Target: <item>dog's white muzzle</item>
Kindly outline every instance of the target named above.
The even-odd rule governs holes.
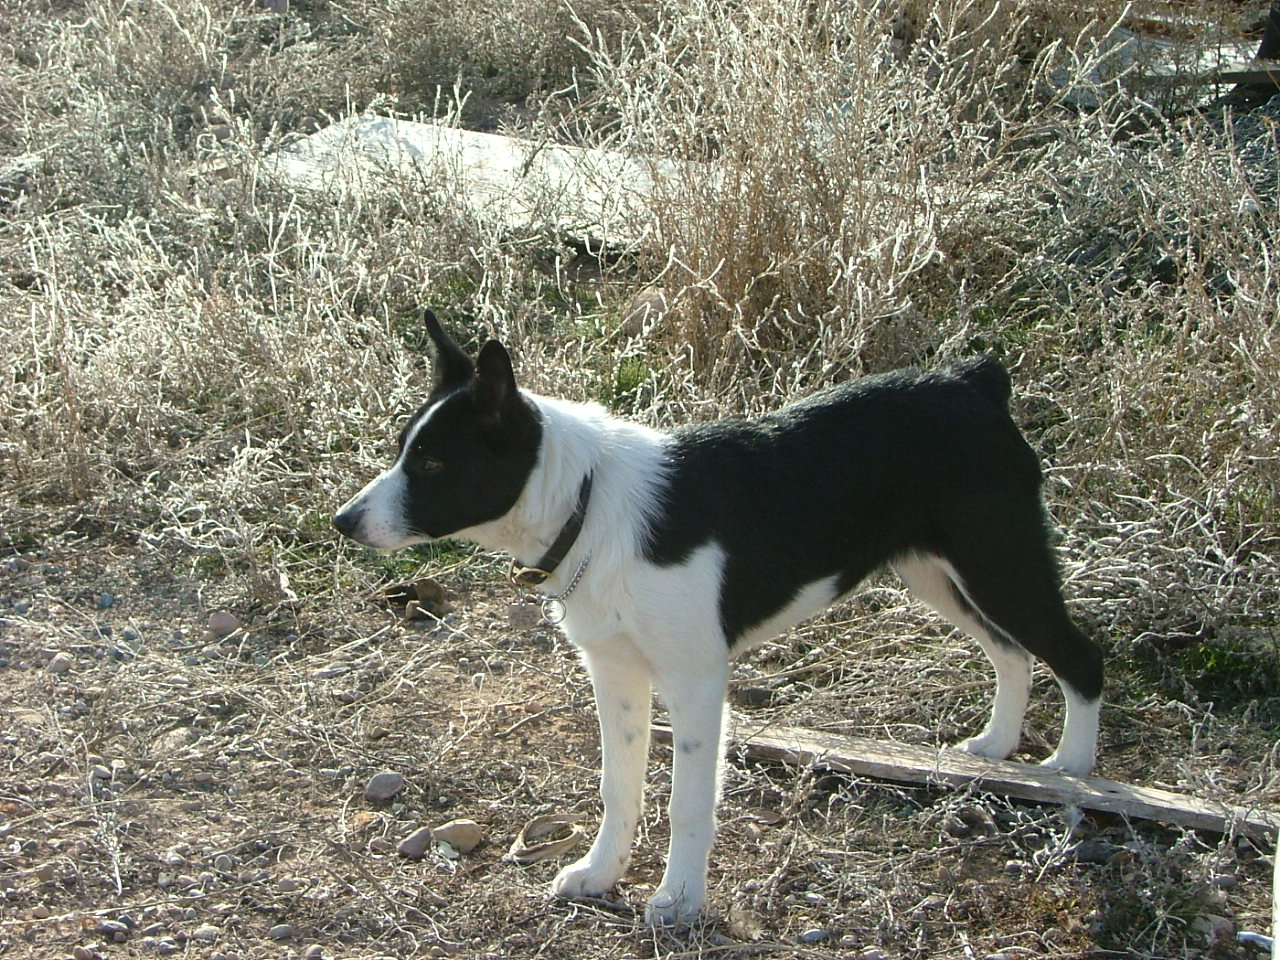
[[[428,539],[408,532],[405,516],[406,478],[397,466],[374,479],[344,505],[332,518],[333,524],[343,535],[364,545],[379,549],[392,550]]]

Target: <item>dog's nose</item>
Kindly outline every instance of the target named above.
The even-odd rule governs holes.
[[[336,513],[332,519],[333,524],[341,534],[350,538],[354,538],[354,533],[360,521],[363,510],[357,507],[347,506]]]

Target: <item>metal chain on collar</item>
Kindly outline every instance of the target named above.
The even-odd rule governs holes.
[[[562,622],[567,613],[565,601],[578,585],[587,568],[592,554],[588,553],[584,558],[564,591],[554,597],[544,597],[540,604],[542,616],[549,624],[556,625]]]

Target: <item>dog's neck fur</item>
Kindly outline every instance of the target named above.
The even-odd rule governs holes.
[[[582,532],[556,573],[543,588],[547,593],[572,577],[582,557],[591,551],[593,567],[605,567],[610,556],[634,555],[640,550],[648,522],[657,505],[656,489],[664,471],[664,434],[610,416],[602,407],[544,397],[526,392],[524,396],[536,406],[543,426],[538,461],[514,507],[502,517],[457,533],[487,549],[505,552],[525,563],[532,563],[546,551],[573,512],[584,476],[593,472],[595,492],[589,501]],[[601,495],[606,489],[615,495]]]

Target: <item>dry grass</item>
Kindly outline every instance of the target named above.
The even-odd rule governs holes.
[[[500,856],[521,823],[548,808],[596,814],[594,720],[570,652],[546,633],[511,628],[495,562],[451,548],[378,558],[336,542],[327,514],[383,461],[396,419],[420,399],[427,367],[413,317],[423,302],[443,308],[461,334],[507,338],[532,389],[603,402],[654,425],[758,411],[855,373],[994,350],[1013,369],[1018,417],[1044,457],[1073,608],[1111,653],[1101,772],[1239,803],[1280,802],[1277,610],[1280,464],[1274,119],[1160,115],[1125,90],[1099,89],[1100,109],[1073,109],[1050,77],[1087,76],[1094,25],[1045,5],[767,3],[646,5],[300,3],[285,15],[216,0],[56,5],[14,0],[0,26],[0,530],[0,709],[0,957],[56,957],[94,939],[93,917],[127,914],[139,928],[103,954],[150,957],[165,936],[196,956],[282,956],[266,932],[282,921],[332,955],[617,956],[1054,956],[1242,956],[1212,918],[1265,927],[1269,847],[967,796],[731,762],[708,925],[680,935],[643,930],[632,909],[658,877],[667,771],[660,753],[636,868],[619,904],[563,905],[543,899],[555,863],[517,869]],[[326,118],[369,109],[438,115],[684,161],[690,174],[655,198],[655,241],[590,272],[568,269],[575,251],[476,222],[444,183],[341,204],[290,195],[260,174],[262,154]],[[980,724],[990,678],[974,654],[886,582],[744,663],[734,703],[744,715],[926,743],[949,743]],[[380,584],[427,567],[444,580],[459,608],[446,626],[405,625],[370,600]],[[480,819],[490,838],[473,856],[407,862],[384,843],[453,815]],[[672,314],[643,335],[619,322],[636,291],[664,287]],[[1054,693],[1042,682],[1025,749],[1037,759],[1054,738]],[[404,771],[411,786],[393,805],[368,805],[359,788],[380,768]],[[244,625],[226,641],[202,637],[209,612],[230,608]],[[1116,845],[1105,863],[1083,862],[1071,852],[1079,839]],[[179,940],[207,922],[220,928],[219,941]],[[229,162],[227,180],[196,171],[210,157]],[[76,658],[66,675],[43,670],[59,650]]]

